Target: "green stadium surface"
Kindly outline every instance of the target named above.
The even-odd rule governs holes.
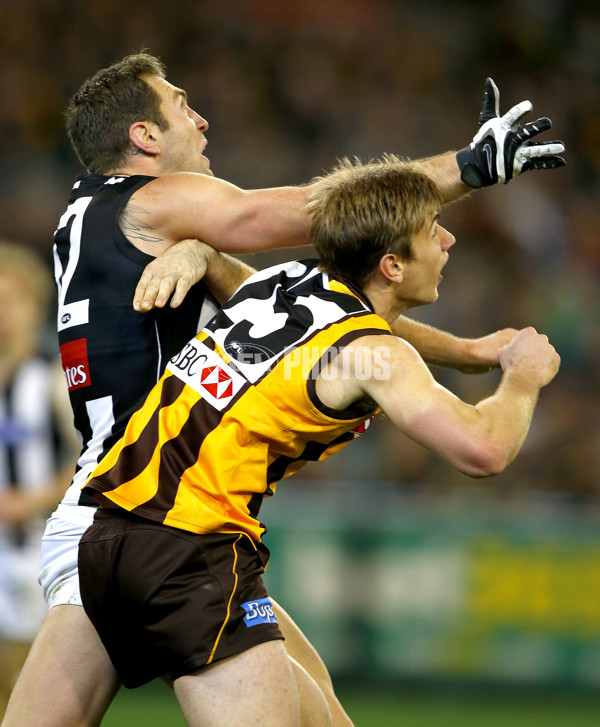
[[[340,698],[357,727],[538,727],[598,727],[600,711],[600,694],[556,694],[549,692],[501,692],[478,695],[470,693],[421,689],[412,694],[363,688],[347,690],[340,689]],[[186,727],[176,703],[174,697],[160,682],[134,691],[122,689],[102,723],[104,727]]]

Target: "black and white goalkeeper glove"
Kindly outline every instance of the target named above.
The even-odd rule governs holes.
[[[549,118],[543,117],[522,126],[518,123],[532,108],[531,101],[524,101],[514,106],[503,116],[499,117],[499,91],[492,79],[487,78],[483,105],[479,118],[479,129],[469,146],[458,151],[456,157],[462,181],[473,188],[480,188],[497,183],[506,184],[514,177],[530,169],[552,169],[566,165],[565,160],[559,155],[566,149],[561,141],[533,142],[532,138],[538,134],[551,128],[552,124]]]

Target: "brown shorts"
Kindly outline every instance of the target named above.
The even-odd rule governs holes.
[[[119,509],[99,508],[93,524],[82,537],[79,552],[79,571],[82,602],[125,686],[137,687],[161,675],[173,679],[196,671],[203,666],[244,651],[260,643],[283,638],[278,626],[261,576],[269,557],[268,550],[241,533],[198,535],[143,519]]]

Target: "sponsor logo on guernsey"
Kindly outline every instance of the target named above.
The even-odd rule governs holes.
[[[74,326],[89,324],[89,299],[87,299],[67,304],[63,304],[59,306],[58,317],[58,332]]]
[[[168,370],[196,391],[214,407],[222,411],[247,381],[242,376],[228,366],[219,355],[195,339],[191,339],[186,345],[183,350],[170,360],[167,366]]]
[[[261,624],[270,623],[278,623],[272,608],[271,600],[267,597],[251,601],[246,602],[240,605],[246,612],[244,618],[247,628]]]
[[[60,346],[60,352],[61,360],[69,391],[89,386],[91,385],[91,380],[87,352],[87,338],[82,338],[64,344]]]

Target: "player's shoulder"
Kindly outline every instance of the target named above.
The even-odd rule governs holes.
[[[188,190],[195,191],[199,189],[205,189],[218,188],[224,185],[228,187],[233,185],[215,176],[195,172],[185,171],[164,174],[154,178],[140,190],[150,194],[162,194],[171,192],[180,193],[184,193]]]
[[[160,215],[164,213],[170,217],[180,211],[184,213],[191,209],[206,208],[213,208],[223,199],[227,199],[231,190],[237,191],[236,187],[225,181],[208,175],[192,172],[175,172],[156,177],[135,192],[131,199],[132,203],[144,208],[153,215]]]
[[[368,349],[376,353],[380,353],[384,348],[391,361],[410,361],[416,357],[420,358],[418,353],[414,347],[409,342],[390,333],[384,327],[379,331],[375,332],[373,331],[365,332],[365,335],[358,336],[352,342],[348,344],[348,348],[355,349]]]

